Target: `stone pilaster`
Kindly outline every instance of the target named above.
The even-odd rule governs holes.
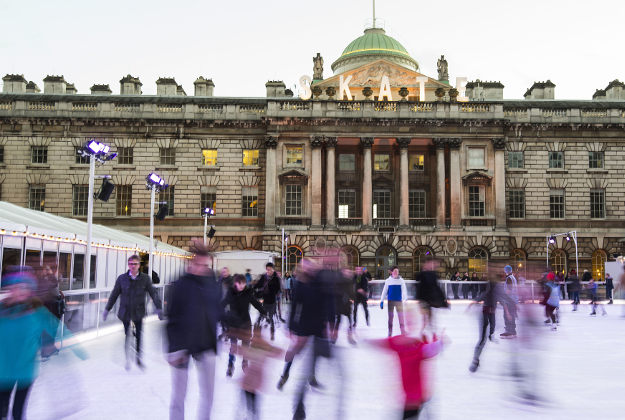
[[[372,226],[372,172],[371,149],[374,139],[373,137],[361,137],[361,144],[363,147],[363,174],[362,205],[362,225],[368,227]]]
[[[278,141],[278,137],[274,136],[267,136],[264,143],[266,150],[266,180],[265,203],[265,228],[268,229],[275,227],[276,212],[275,209],[277,180],[276,171],[276,149]]]
[[[439,229],[445,226],[446,207],[445,186],[445,164],[444,151],[446,142],[445,139],[439,138],[434,138],[433,143],[436,148],[437,170],[437,179],[436,183],[437,187],[437,202],[436,221],[436,225]]]
[[[398,138],[397,140],[400,150],[400,203],[399,222],[400,228],[409,228],[409,189],[408,166],[408,149],[411,139],[409,138]]]
[[[335,160],[335,149],[337,142],[337,137],[327,137],[325,142],[326,148],[326,159],[327,163],[326,174],[326,226],[331,227],[335,226],[335,220],[336,216],[335,211],[335,169],[336,165]]]
[[[462,139],[457,138],[446,139],[450,149],[450,204],[451,226],[457,228],[461,227],[462,203],[463,203],[462,196],[460,168],[460,150]]]
[[[324,138],[320,136],[315,136],[311,138],[310,142],[312,149],[312,163],[311,178],[312,182],[311,219],[311,227],[317,228],[321,228],[322,198],[322,167],[321,146],[322,148]]]
[[[495,151],[495,172],[494,176],[495,196],[495,206],[496,228],[506,229],[506,214],[505,191],[505,155],[504,157],[506,142],[506,138],[496,138],[492,140]]]

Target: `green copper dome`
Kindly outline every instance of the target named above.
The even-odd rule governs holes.
[[[370,28],[365,30],[363,35],[351,42],[344,50],[340,57],[332,64],[332,68],[335,74],[340,73],[368,62],[382,58],[386,58],[411,70],[418,70],[418,63],[410,56],[405,48],[396,40],[385,33],[384,29],[378,28]]]

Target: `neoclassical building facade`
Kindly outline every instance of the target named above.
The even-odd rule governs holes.
[[[426,77],[401,45],[377,27],[352,42],[332,65],[336,74],[324,79],[322,61],[315,57],[309,99],[294,98],[282,82],[267,82],[267,98],[213,97],[213,81],[200,77],[194,82],[195,96],[188,96],[172,77],[157,80],[157,96],[141,95],[141,80],[129,75],[120,80],[120,94],[113,94],[108,85],[93,85],[91,94],[81,95],[59,75],[44,78],[44,92],[20,75],[6,75],[0,100],[0,198],[15,204],[65,216],[86,219],[89,164],[75,152],[90,138],[99,138],[119,154],[116,159],[97,168],[96,175],[109,175],[116,188],[108,202],[95,201],[95,222],[147,235],[150,214],[146,175],[156,171],[170,186],[157,200],[168,203],[168,217],[156,223],[156,237],[183,248],[203,234],[202,208],[213,207],[216,213],[209,222],[217,231],[210,240],[216,250],[257,249],[281,252],[283,228],[288,236],[286,269],[291,269],[302,256],[316,256],[329,247],[339,250],[349,265],[365,265],[380,278],[395,263],[409,279],[427,258],[440,259],[442,275],[458,270],[484,272],[488,261],[509,261],[524,275],[525,267],[533,262],[563,271],[576,267],[576,245],[561,234],[549,245],[548,236],[576,231],[579,268],[592,270],[596,277],[604,278],[603,263],[623,251],[625,202],[622,189],[625,172],[625,85],[615,80],[589,100],[556,101],[552,81],[534,83],[522,100],[504,100],[502,83],[471,81],[464,94],[449,83],[445,59],[440,57],[438,78]]]

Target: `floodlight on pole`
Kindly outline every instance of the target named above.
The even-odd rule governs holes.
[[[209,217],[215,215],[215,209],[212,207],[205,207],[202,211],[202,215],[204,219],[204,229],[203,242],[205,246],[208,238],[213,238],[214,234],[216,233],[215,228],[211,226],[210,230],[207,234],[207,228],[208,226],[207,222]]]
[[[149,213],[150,215],[150,233],[149,256],[149,262],[148,273],[152,281],[153,264],[154,232],[154,220],[155,216],[154,214],[155,196],[156,192],[160,192],[164,190],[168,187],[163,178],[156,173],[152,172],[146,176],[146,189],[151,190],[151,200]],[[167,211],[166,204],[159,210],[159,214],[164,220],[164,216]],[[162,214],[163,207],[166,209]]]

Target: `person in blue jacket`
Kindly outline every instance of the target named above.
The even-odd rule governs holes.
[[[387,299],[388,323],[388,336],[391,337],[393,328],[394,310],[396,310],[400,326],[401,334],[405,334],[403,307],[403,302],[407,300],[407,289],[404,279],[399,274],[399,270],[397,266],[391,268],[391,274],[385,281],[382,293],[380,299],[380,308],[383,309],[385,299]]]
[[[57,336],[58,321],[35,295],[37,281],[28,267],[10,267],[2,278],[0,293],[0,336],[2,340],[0,347],[0,418],[7,418],[12,393],[14,392],[12,415],[14,420],[22,420],[28,394],[38,374],[37,355],[41,348],[41,336],[44,331],[52,337]],[[86,353],[78,347],[73,347],[74,352],[82,359],[86,359]],[[68,338],[72,335],[64,328],[64,338]]]

